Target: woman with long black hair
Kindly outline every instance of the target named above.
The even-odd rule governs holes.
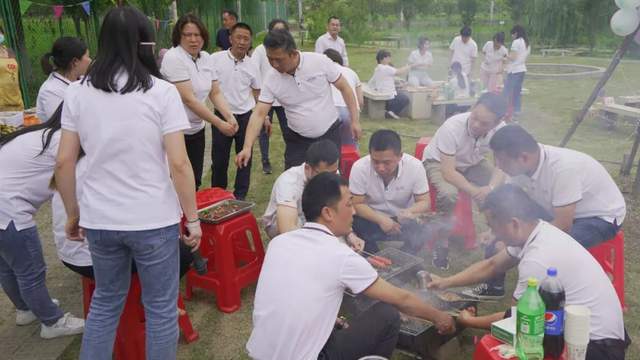
[[[183,130],[190,128],[177,88],[161,78],[153,52],[154,31],[146,16],[134,7],[124,6],[111,9],[103,20],[96,57],[84,79],[68,86],[62,113],[62,132],[55,173],[57,186],[63,201],[68,218],[65,228],[69,240],[81,240],[85,234],[90,247],[96,286],[92,299],[79,358],[87,360],[111,360],[116,330],[130,284],[132,260],[136,266],[141,284],[146,323],[146,356],[150,359],[176,359],[178,332],[176,304],[178,293],[179,255],[179,224],[182,210],[187,220],[187,232],[182,240],[194,249],[199,246],[201,231],[196,208],[194,175],[186,151]],[[81,147],[85,153],[86,169],[79,201],[76,197],[76,164]]]
[[[60,136],[60,108],[49,121],[35,126],[24,128],[0,138],[0,163],[2,167],[0,174],[0,281],[2,288],[16,308],[16,325],[27,325],[37,320],[42,323],[40,336],[44,338],[51,338],[82,333],[84,325],[84,321],[69,314],[65,314],[51,298],[46,285],[46,270],[41,243],[33,216],[43,203],[50,199],[53,193],[48,187],[49,180],[53,174]]]
[[[509,61],[506,68],[507,73],[507,77],[504,85],[503,94],[509,101],[510,107],[512,110],[512,118],[517,118],[521,113],[521,94],[524,78],[527,70],[526,65],[526,60],[530,52],[530,44],[525,30],[521,25],[516,25],[510,30],[513,40],[508,57]]]

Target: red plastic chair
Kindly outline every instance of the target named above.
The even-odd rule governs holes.
[[[588,250],[601,266],[605,272],[610,278],[624,310],[627,309],[625,302],[624,261],[624,233],[621,229],[614,238],[590,248]]]
[[[342,177],[346,180],[348,180],[350,175],[351,169],[353,165],[360,157],[359,153],[355,145],[342,145],[341,148],[340,169],[340,173]]]
[[[414,155],[418,160],[422,161],[423,157],[424,151],[430,142],[432,138],[430,137],[421,137],[416,144]]]
[[[495,338],[491,335],[487,334],[482,337],[476,344],[476,347],[473,356],[472,360],[501,360],[501,358],[497,351],[490,351],[494,348],[499,345],[504,344]],[[567,358],[563,355],[560,360],[564,360]],[[548,357],[544,360],[553,360]]]

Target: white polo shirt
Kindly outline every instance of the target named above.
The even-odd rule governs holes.
[[[408,64],[417,64],[427,66],[433,65],[433,57],[431,51],[427,51],[422,55],[419,49],[414,49],[410,54],[407,61]],[[422,75],[427,73],[427,70],[424,68],[412,68],[410,71],[410,75],[414,74],[417,75]]]
[[[0,148],[0,229],[5,230],[12,220],[18,231],[36,226],[33,216],[43,203],[50,199],[54,192],[49,189],[49,183],[53,175],[61,132],[57,131],[53,134],[50,144],[46,151],[40,155],[43,145],[42,140],[45,129],[27,133],[17,137]]]
[[[54,240],[57,251],[58,258],[67,263],[77,266],[92,266],[92,261],[87,241],[78,241],[68,240],[66,235],[65,228],[67,220],[66,211],[61,197],[59,193],[55,192],[51,201],[53,230]],[[87,163],[84,158],[78,160],[76,167],[76,188],[77,198],[81,198],[83,179],[86,173]]]
[[[480,163],[491,150],[489,145],[492,135],[504,124],[502,123],[482,137],[478,138],[471,135],[468,125],[468,120],[471,112],[454,115],[445,121],[436,132],[423,154],[423,160],[441,161],[441,152],[447,155],[455,156],[456,164],[456,170],[463,171],[472,166]]]
[[[64,98],[65,93],[70,83],[70,81],[55,71],[50,73],[48,77],[42,85],[39,90],[36,102],[36,115],[41,122],[45,122],[49,120]]]
[[[471,70],[471,64],[472,60],[478,56],[478,49],[476,43],[471,37],[466,44],[462,41],[462,37],[459,35],[452,40],[449,49],[453,51],[453,55],[451,59],[451,64],[454,62],[459,62],[461,65],[464,73],[469,74]]]
[[[374,70],[374,73],[368,84],[372,89],[381,94],[388,95],[392,98],[397,95],[395,84],[395,75],[398,71],[393,67],[389,65],[378,64]]]
[[[503,60],[508,56],[508,50],[502,44],[498,50],[495,50],[493,41],[487,41],[481,50],[484,54],[484,59],[481,65],[481,69],[490,73],[497,73],[501,71]]]
[[[187,81],[191,81],[193,92],[198,101],[204,102],[210,93],[212,86],[212,82],[218,80],[216,71],[212,66],[208,53],[204,51],[200,52],[199,56],[195,59],[185,50],[179,45],[168,50],[163,58],[160,70],[163,76],[171,83],[175,83]],[[191,126],[183,132],[188,135],[192,135],[203,129],[205,125],[204,121],[184,104],[184,108]]]
[[[516,59],[507,64],[506,71],[509,73],[527,72],[526,64],[526,60],[529,54],[531,49],[525,43],[524,39],[520,38],[513,41],[511,47],[511,51],[516,53]]]
[[[566,300],[566,305],[581,305],[586,306],[591,310],[590,333],[590,340],[609,339],[624,339],[624,325],[621,305],[611,282],[598,263],[586,249],[570,236],[561,230],[546,222],[540,221],[523,247],[508,247],[507,252],[515,258],[519,259],[518,270],[518,283],[513,295],[516,300],[520,298],[527,288],[528,278],[533,277],[541,281],[546,277],[546,272],[549,267],[554,267],[558,270],[557,278],[564,287]]]
[[[317,359],[320,352],[332,332],[343,297],[343,292],[347,289],[357,294],[365,290],[377,280],[378,274],[364,258],[356,253],[331,233],[328,228],[320,224],[308,222],[304,227],[275,237],[269,244],[258,282],[255,296],[253,314],[253,330],[247,345],[250,358],[259,360],[302,359]]]
[[[263,44],[259,44],[254,50],[251,56],[252,61],[258,66],[260,72],[260,76],[261,84],[266,77],[268,71],[274,68],[269,64],[268,58],[266,54],[266,50]],[[280,104],[275,100],[271,106],[280,106]]]
[[[619,226],[623,223],[626,213],[625,199],[616,184],[607,171],[599,162],[588,155],[574,150],[540,144],[540,161],[536,170],[532,176],[521,176],[513,177],[510,181],[519,185],[537,202],[553,215],[553,208],[576,203],[575,218],[599,217],[610,223],[616,221]]]
[[[451,88],[453,89],[454,93],[454,99],[469,98],[470,96],[470,86],[468,77],[463,71],[461,74],[463,78],[464,84],[464,88],[459,85],[457,76],[453,74],[448,83]]]
[[[259,101],[270,104],[277,100],[284,108],[289,128],[301,135],[310,138],[317,138],[325,134],[328,130],[338,119],[338,113],[334,104],[330,85],[338,80],[341,75],[338,65],[322,54],[299,52],[300,61],[294,75],[280,73],[274,69],[270,70],[264,80],[260,95]]]
[[[367,204],[373,209],[391,216],[397,216],[398,212],[408,208],[414,204],[414,196],[426,194],[429,191],[426,173],[421,161],[412,156],[404,153],[398,166],[397,176],[385,187],[383,179],[378,174],[373,167],[370,154],[364,157],[355,162],[352,168],[349,180],[349,187],[352,194],[357,195],[365,195]]]
[[[359,108],[359,104],[357,104],[357,99],[356,88],[361,86],[360,80],[356,72],[349,68],[345,66],[340,66],[338,63],[339,68],[342,75],[347,81],[349,85],[353,92],[354,96],[356,100],[357,107]],[[336,107],[347,107],[341,92],[332,84],[332,94],[334,103]]]
[[[229,50],[212,53],[210,56],[211,65],[215,70],[222,90],[231,110],[235,114],[242,114],[246,113],[254,108],[256,103],[252,90],[260,90],[260,74],[257,66],[248,55],[243,59],[236,59]]]
[[[79,134],[80,143],[86,154],[87,168],[79,204],[80,210],[80,225],[85,228],[105,230],[132,231],[156,229],[176,224],[180,221],[181,209],[170,175],[164,143],[164,135],[188,129],[189,125],[179,93],[174,85],[163,80],[153,77],[153,86],[145,92],[141,90],[124,94],[108,93],[93,87],[88,81],[72,83],[66,93],[62,116],[62,128]],[[117,80],[117,87],[123,87],[128,76],[123,73]]]
[[[296,209],[298,213],[298,226],[301,227],[305,222],[305,218],[302,209],[301,199],[303,191],[307,181],[304,169],[305,165],[304,163],[301,165],[289,168],[278,177],[273,186],[269,202],[262,218],[263,225],[268,235],[273,238],[277,233],[277,219],[276,215],[278,206],[286,206]]]
[[[327,49],[333,49],[337,51],[341,56],[343,60],[343,65],[348,66],[349,64],[348,57],[345,43],[343,39],[339,36],[335,39],[327,32],[319,37],[316,41],[315,46],[315,52],[323,54]]]

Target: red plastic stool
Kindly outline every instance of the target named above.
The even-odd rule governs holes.
[[[200,250],[202,256],[208,259],[208,272],[202,276],[193,271],[188,271],[185,289],[185,299],[190,300],[193,293],[193,288],[199,288],[215,292],[217,306],[221,311],[229,313],[239,310],[241,304],[240,293],[241,289],[257,281],[264,258],[264,249],[255,217],[250,213],[245,213],[219,224],[201,223],[203,235]],[[208,196],[202,195],[198,198],[198,209],[224,199],[233,198],[231,194],[223,190],[213,188]]]
[[[348,180],[350,175],[351,169],[353,165],[360,157],[359,153],[355,145],[342,145],[341,148],[340,169],[340,173],[342,177],[346,180]]]
[[[473,356],[472,360],[502,360],[497,351],[490,351],[495,347],[504,343],[495,338],[491,335],[487,334],[482,337],[477,343]],[[566,359],[564,355],[559,359],[563,360]],[[544,359],[550,359],[549,357]],[[518,359],[514,357],[513,359]]]
[[[621,305],[626,310],[625,300],[624,265],[624,233],[621,229],[614,238],[590,248],[588,250],[601,266],[605,272],[611,279],[616,292],[619,298]]]
[[[145,359],[145,320],[144,307],[141,300],[141,286],[137,274],[133,274],[131,278],[131,283],[122,314],[118,325],[114,347],[114,358],[124,360],[141,359]],[[199,337],[198,332],[193,329],[190,319],[186,312],[178,317],[179,327],[187,343],[195,342]],[[95,281],[87,277],[82,277],[83,297],[83,304],[85,319],[88,315],[92,296],[95,289]],[[181,294],[179,294],[177,304],[180,309],[185,309]]]
[[[431,137],[421,137],[416,144],[415,149],[414,155],[418,160],[422,161],[423,157],[424,151],[430,142],[431,141]]]

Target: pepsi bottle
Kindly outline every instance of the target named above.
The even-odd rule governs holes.
[[[543,345],[545,358],[560,359],[564,349],[564,316],[565,292],[563,287],[557,277],[557,269],[552,267],[547,269],[547,276],[540,285],[539,289],[539,293],[544,302],[546,307],[545,318],[545,327]]]

